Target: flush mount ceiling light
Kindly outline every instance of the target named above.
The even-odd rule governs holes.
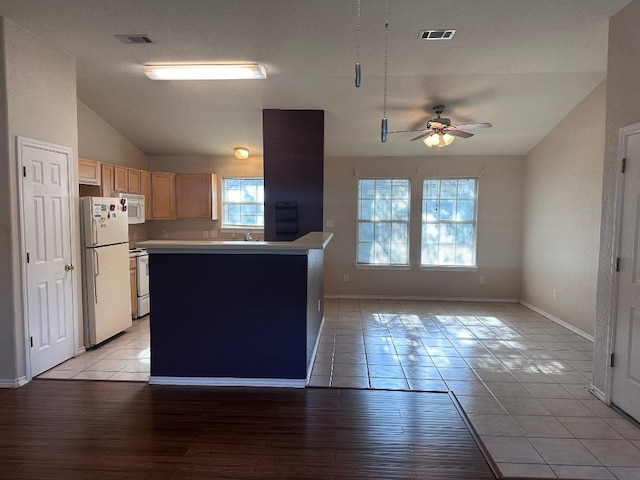
[[[241,147],[236,147],[234,150],[234,154],[235,158],[240,159],[247,159],[249,156],[249,151],[247,148]]]
[[[249,64],[173,64],[151,65],[144,65],[143,70],[148,77],[153,80],[215,80],[260,79],[267,79],[266,67],[258,63],[251,63]]]

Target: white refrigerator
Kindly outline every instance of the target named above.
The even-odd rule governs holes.
[[[132,325],[130,286],[127,199],[102,197],[81,197],[81,211],[83,254],[83,284],[85,343],[87,347],[92,347],[108,339]]]

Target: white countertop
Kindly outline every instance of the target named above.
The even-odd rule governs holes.
[[[324,249],[334,235],[330,232],[311,232],[291,242],[277,241],[273,242],[261,241],[227,241],[205,240],[149,240],[134,243],[136,247],[147,249],[150,254],[159,253],[235,253],[239,254],[256,253],[295,253],[302,254],[309,250]]]

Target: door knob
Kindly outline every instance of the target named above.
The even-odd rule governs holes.
[[[65,271],[70,271],[74,270],[74,266],[72,265],[65,265]]]

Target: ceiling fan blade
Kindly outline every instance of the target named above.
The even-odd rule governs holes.
[[[420,140],[429,136],[432,132],[431,131],[427,131],[423,133],[422,134],[415,137],[410,140],[411,141]]]
[[[484,122],[482,123],[467,123],[463,124],[455,125],[456,128],[473,129],[478,128],[488,128],[493,127],[491,123]]]
[[[390,134],[394,133],[398,133],[417,132],[423,132],[426,130],[421,128],[422,129],[409,129],[405,130],[393,131],[387,132]]]
[[[453,136],[463,138],[469,138],[473,136],[474,136],[474,134],[469,132],[464,131],[453,128],[449,129],[448,128],[445,132]]]

